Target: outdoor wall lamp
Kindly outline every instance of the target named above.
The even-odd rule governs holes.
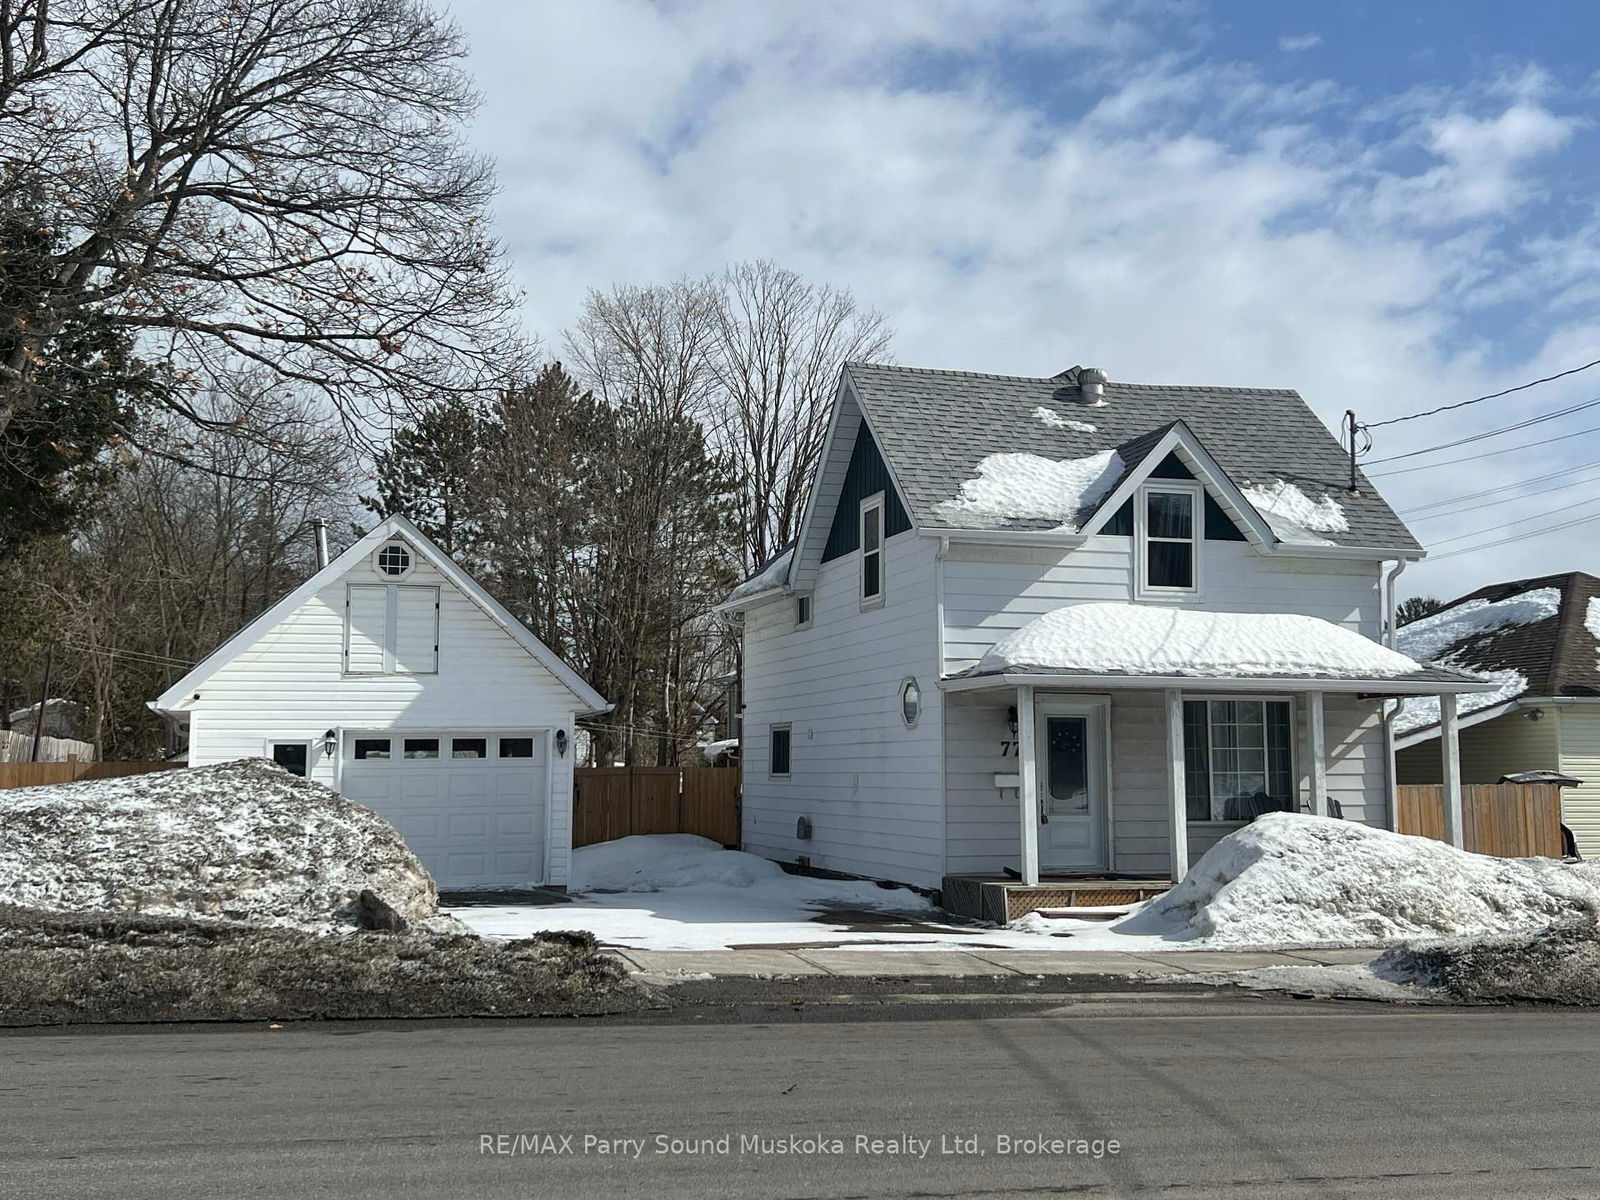
[[[1019,723],[1018,710],[1014,705],[1008,709],[1008,721],[1010,732],[1014,735],[1019,731]]]
[[[554,734],[555,747],[559,756],[564,757],[567,751],[568,745],[568,735],[564,729],[558,729]]]
[[[329,729],[323,734],[322,745],[323,752],[325,757],[332,757],[337,749],[337,735],[334,729]]]

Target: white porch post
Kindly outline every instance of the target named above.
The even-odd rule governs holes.
[[[1308,718],[1311,754],[1311,812],[1319,816],[1329,816],[1327,777],[1326,732],[1324,712],[1324,694],[1318,690],[1308,693]]]
[[[1024,885],[1036,886],[1039,882],[1039,829],[1038,778],[1035,739],[1034,689],[1030,686],[1019,686],[1017,696],[1019,772],[1019,822],[1021,837],[1021,874]]]
[[[1187,872],[1189,865],[1187,833],[1187,806],[1185,776],[1182,691],[1178,689],[1165,689],[1169,800],[1169,840],[1172,881],[1179,882]]]
[[[1440,695],[1442,771],[1445,840],[1457,848],[1464,848],[1464,824],[1459,753],[1458,700],[1455,694]]]

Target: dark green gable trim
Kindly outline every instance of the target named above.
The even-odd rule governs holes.
[[[1207,489],[1204,493],[1203,505],[1204,519],[1204,536],[1206,540],[1235,541],[1247,541],[1246,536],[1236,525]],[[1102,529],[1102,534],[1131,536],[1134,531],[1134,517],[1131,499],[1122,505]],[[1150,472],[1150,478],[1194,480],[1194,476],[1174,452],[1170,454]]]
[[[861,501],[879,492],[885,493],[884,533],[886,538],[912,529],[910,518],[890,478],[887,467],[865,422],[858,429],[850,461],[821,560],[826,562],[859,549],[859,515]]]

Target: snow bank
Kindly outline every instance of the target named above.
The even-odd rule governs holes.
[[[1313,501],[1297,486],[1279,478],[1267,484],[1246,486],[1241,489],[1244,495],[1266,520],[1276,536],[1285,542],[1314,545],[1333,545],[1330,540],[1316,535],[1320,532],[1348,532],[1348,523],[1342,506],[1325,493],[1320,501]]]
[[[778,555],[759,571],[733,589],[726,598],[724,603],[740,600],[783,586],[787,581],[789,568],[794,552],[792,546]]]
[[[1113,449],[1085,457],[1060,461],[1025,453],[1003,453],[986,456],[978,465],[979,476],[963,483],[958,497],[933,506],[933,514],[958,526],[988,528],[1019,520],[1047,520],[1055,522],[1059,532],[1077,532],[1076,518],[1082,509],[1097,502],[1123,474],[1123,462]]]
[[[1565,864],[1551,859],[1503,859],[1467,853],[1438,841],[1379,830],[1354,822],[1297,814],[1267,814],[1215,844],[1179,884],[1113,930],[1121,934],[1145,934],[1212,948],[1306,944],[1381,944],[1416,938],[1488,935],[1534,929],[1594,911],[1600,904],[1600,864]]]
[[[368,888],[409,920],[435,917],[438,896],[432,879],[389,822],[324,786],[295,776],[266,760],[243,761],[116,779],[0,791],[0,902],[63,912],[102,911],[180,917],[209,917],[322,931],[354,927],[356,897]]]
[[[1091,433],[1097,432],[1097,426],[1092,424],[1063,416],[1055,410],[1045,406],[1039,406],[1032,410],[1032,414],[1048,427],[1069,429],[1076,432]]]
[[[1143,674],[1224,676],[1275,675],[1318,677],[1393,677],[1420,669],[1415,661],[1330,622],[1304,615],[1223,613],[1108,602],[1071,605],[1051,611],[1001,639],[980,659],[979,671],[998,672],[1019,668],[1124,671]]]
[[[713,884],[744,888],[787,877],[779,865],[758,855],[726,850],[710,839],[688,834],[655,834],[630,836],[577,849],[572,855],[568,886],[570,891],[648,892],[666,888]]]

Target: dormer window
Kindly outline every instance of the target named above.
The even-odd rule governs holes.
[[[404,543],[392,542],[384,545],[377,552],[374,560],[377,570],[382,574],[391,578],[399,578],[408,574],[412,567],[412,555],[410,550]]]
[[[1135,508],[1141,593],[1154,597],[1196,595],[1199,589],[1199,521],[1203,492],[1199,484],[1162,482],[1146,485]]]

